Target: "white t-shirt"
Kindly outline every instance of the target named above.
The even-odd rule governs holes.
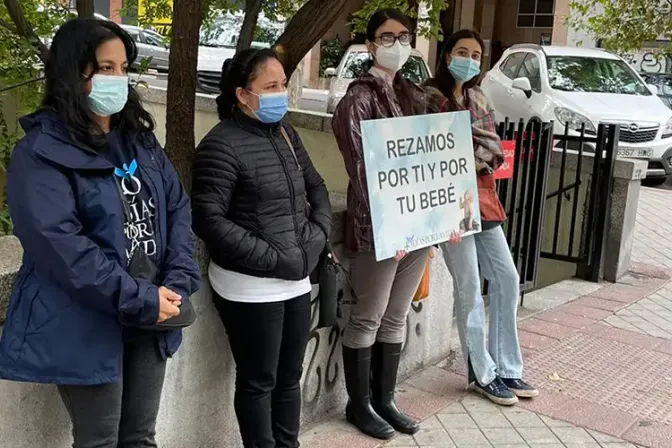
[[[312,289],[309,277],[298,281],[294,281],[272,278],[260,278],[226,270],[211,261],[209,265],[208,273],[211,286],[218,295],[230,301],[252,303],[264,303],[286,301],[310,293]]]

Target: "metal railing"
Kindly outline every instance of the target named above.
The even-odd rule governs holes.
[[[537,121],[512,123],[507,120],[498,125],[498,133],[501,139],[515,142],[513,174],[511,178],[498,180],[497,193],[507,215],[504,230],[512,255],[520,276],[522,306],[525,292],[531,290],[536,284],[540,257],[576,263],[578,276],[595,282],[599,280],[604,242],[606,238],[614,164],[618,145],[618,125],[599,125],[596,134],[588,134],[584,128],[575,133],[566,127],[563,134],[553,135],[554,123]],[[558,176],[557,188],[551,185],[551,163],[554,157],[559,157]],[[592,163],[592,170],[584,169],[586,163]],[[483,292],[487,294],[488,285],[486,280]],[[566,215],[567,205],[570,213]],[[569,220],[568,226],[562,224]],[[551,242],[544,245],[544,240]]]

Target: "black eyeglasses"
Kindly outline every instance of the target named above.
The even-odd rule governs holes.
[[[411,33],[403,33],[396,35],[389,33],[384,33],[376,38],[380,43],[383,47],[392,47],[398,39],[401,45],[407,46],[411,44],[413,36]]]

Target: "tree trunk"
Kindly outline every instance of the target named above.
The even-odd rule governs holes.
[[[94,7],[94,0],[77,0],[77,9],[78,17],[83,18],[93,18],[95,10]]]
[[[252,43],[258,19],[262,6],[262,0],[247,0],[245,6],[245,15],[237,45],[236,51],[239,52],[246,49],[249,49]]]
[[[13,23],[16,29],[16,33],[21,37],[26,39],[35,49],[40,60],[45,64],[48,58],[49,51],[45,44],[41,41],[26,18],[22,10],[18,0],[4,0],[4,4]]]
[[[348,0],[309,0],[304,6],[300,8],[290,21],[285,30],[274,46],[284,65],[286,74],[290,77],[303,58],[323,36],[330,28],[342,12]]]
[[[199,40],[199,31],[202,15],[201,0],[180,0],[174,2],[173,13],[171,46],[169,60],[169,69],[167,93],[166,134],[166,151],[182,180],[185,188],[190,191],[191,183],[191,165],[195,148],[195,108],[197,73],[197,63]]]

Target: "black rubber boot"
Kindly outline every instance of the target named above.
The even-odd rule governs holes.
[[[402,349],[402,344],[395,344],[377,343],[373,346],[372,377],[372,403],[375,411],[395,429],[402,433],[411,435],[417,433],[420,428],[419,423],[410,417],[404,414],[397,406],[394,398],[397,379],[397,375]]]
[[[391,439],[395,434],[395,429],[373,410],[371,403],[370,383],[371,373],[371,357],[372,351],[371,347],[362,349],[354,349],[343,346],[343,360],[346,388],[350,399],[346,407],[346,419],[363,433],[371,437],[383,440]]]

